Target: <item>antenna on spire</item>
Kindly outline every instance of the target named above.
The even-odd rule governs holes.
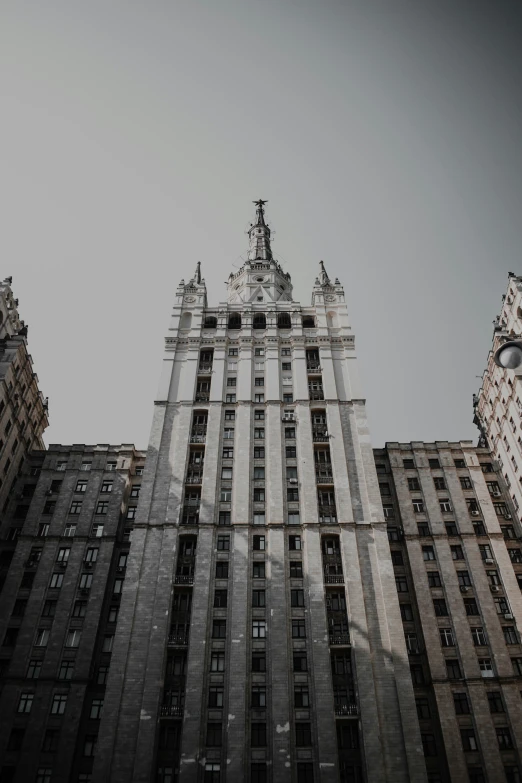
[[[199,284],[201,283],[201,262],[198,261],[196,267],[195,273],[193,278],[196,283]]]
[[[330,280],[324,266],[324,262],[321,260],[319,263],[320,269],[320,273],[319,278],[321,286],[322,285],[326,285],[330,284]]]

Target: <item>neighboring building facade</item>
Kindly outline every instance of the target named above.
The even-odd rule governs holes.
[[[47,403],[38,387],[38,379],[32,368],[32,360],[27,351],[27,328],[19,318],[17,307],[19,301],[14,299],[11,287],[12,278],[6,278],[0,285],[0,524],[3,517],[6,501],[21,470],[26,456],[30,450],[44,448],[42,435],[48,424],[47,411]],[[5,572],[5,564],[0,563],[0,584]]]
[[[489,451],[465,441],[458,443],[387,443],[385,448],[374,451],[398,594],[430,783],[479,783],[520,783],[522,743],[522,651],[520,632],[522,628],[522,578],[521,525],[512,513],[508,491]]]
[[[329,279],[322,263],[309,307],[293,301],[290,277],[273,258],[262,202],[257,203],[256,223],[251,226],[248,259],[228,281],[228,301],[210,309],[199,267],[191,281],[180,283],[170,325],[143,482],[143,491],[133,535],[93,773],[96,783],[231,781],[286,783],[425,782],[426,773],[386,530],[343,289]]]
[[[2,589],[0,607],[0,782],[5,783],[67,783],[93,780],[91,774],[123,585],[132,527],[139,495],[145,455],[131,446],[52,446],[46,451],[34,452],[28,457],[8,503],[0,529],[0,561],[7,551],[11,562]]]
[[[507,293],[503,298],[502,310],[494,323],[493,341],[481,388],[474,399],[475,421],[481,432],[484,445],[488,445],[498,463],[507,486],[519,520],[522,519],[522,367],[515,370],[504,369],[496,365],[493,358],[495,352],[503,341],[522,336],[522,278],[509,273]]]

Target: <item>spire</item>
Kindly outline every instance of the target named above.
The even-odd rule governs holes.
[[[321,285],[328,285],[330,284],[330,280],[324,266],[324,262],[321,260],[319,263],[320,267],[320,271],[319,280]]]
[[[252,224],[248,232],[250,241],[249,246],[248,257],[250,261],[254,261],[258,260],[265,261],[269,261],[273,260],[270,242],[270,229],[265,222],[264,215],[264,205],[268,201],[260,199],[253,202],[256,206],[256,223]]]
[[[193,279],[197,284],[201,284],[201,262],[198,261],[196,267],[195,273]]]

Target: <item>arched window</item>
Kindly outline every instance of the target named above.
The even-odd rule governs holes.
[[[264,313],[255,313],[253,319],[253,329],[266,329],[266,318]]]
[[[338,325],[337,313],[336,313],[332,311],[327,313],[327,326],[331,328],[336,328]]]
[[[241,329],[241,317],[240,313],[232,313],[229,315],[228,326],[229,329]]]
[[[190,329],[191,327],[192,315],[190,312],[187,312],[182,315],[180,327],[183,329]]]
[[[204,320],[204,324],[203,327],[208,329],[212,329],[217,328],[217,317],[213,316],[206,316]]]
[[[278,314],[277,325],[279,329],[291,329],[291,322],[290,313],[283,312]]]

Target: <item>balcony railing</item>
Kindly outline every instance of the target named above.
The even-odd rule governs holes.
[[[193,585],[194,583],[194,576],[192,575],[175,575],[175,584],[189,585]]]
[[[203,475],[202,472],[191,472],[189,473],[188,473],[186,478],[185,483],[190,484],[202,484],[202,479]]]
[[[341,633],[339,634],[329,634],[329,644],[332,646],[347,646],[351,645],[349,633]]]
[[[197,393],[196,391],[195,401],[198,402],[205,402],[209,401],[210,397],[210,392],[208,392],[198,391]]]
[[[325,468],[317,469],[316,467],[316,482],[319,484],[329,484],[333,483],[333,474],[331,468]]]
[[[340,574],[335,575],[331,574],[326,574],[325,572],[324,577],[324,583],[329,584],[343,584],[344,582],[344,575]]]
[[[322,390],[309,390],[309,399],[312,400],[324,400],[324,391]]]
[[[307,370],[310,371],[319,371],[322,369],[321,368],[319,360],[307,360]]]
[[[179,718],[183,717],[183,710],[184,710],[183,706],[177,705],[176,706],[170,705],[162,705],[160,709],[160,717],[174,717]]]
[[[205,443],[206,439],[206,434],[207,430],[206,426],[196,426],[198,427],[193,427],[191,432],[190,439],[192,443]]]
[[[173,634],[169,634],[168,641],[168,647],[188,647],[188,634],[181,633],[175,633]]]
[[[335,712],[336,716],[356,717],[358,714],[358,708],[357,704],[353,703],[339,703],[335,705]]]
[[[212,371],[212,367],[213,367],[212,363],[206,363],[204,362],[199,364],[198,369],[198,373],[211,373]]]
[[[327,430],[325,426],[312,427],[313,442],[328,442],[329,438]]]
[[[199,514],[194,513],[188,514],[184,513],[180,521],[181,525],[190,525],[197,526],[199,522]]]

